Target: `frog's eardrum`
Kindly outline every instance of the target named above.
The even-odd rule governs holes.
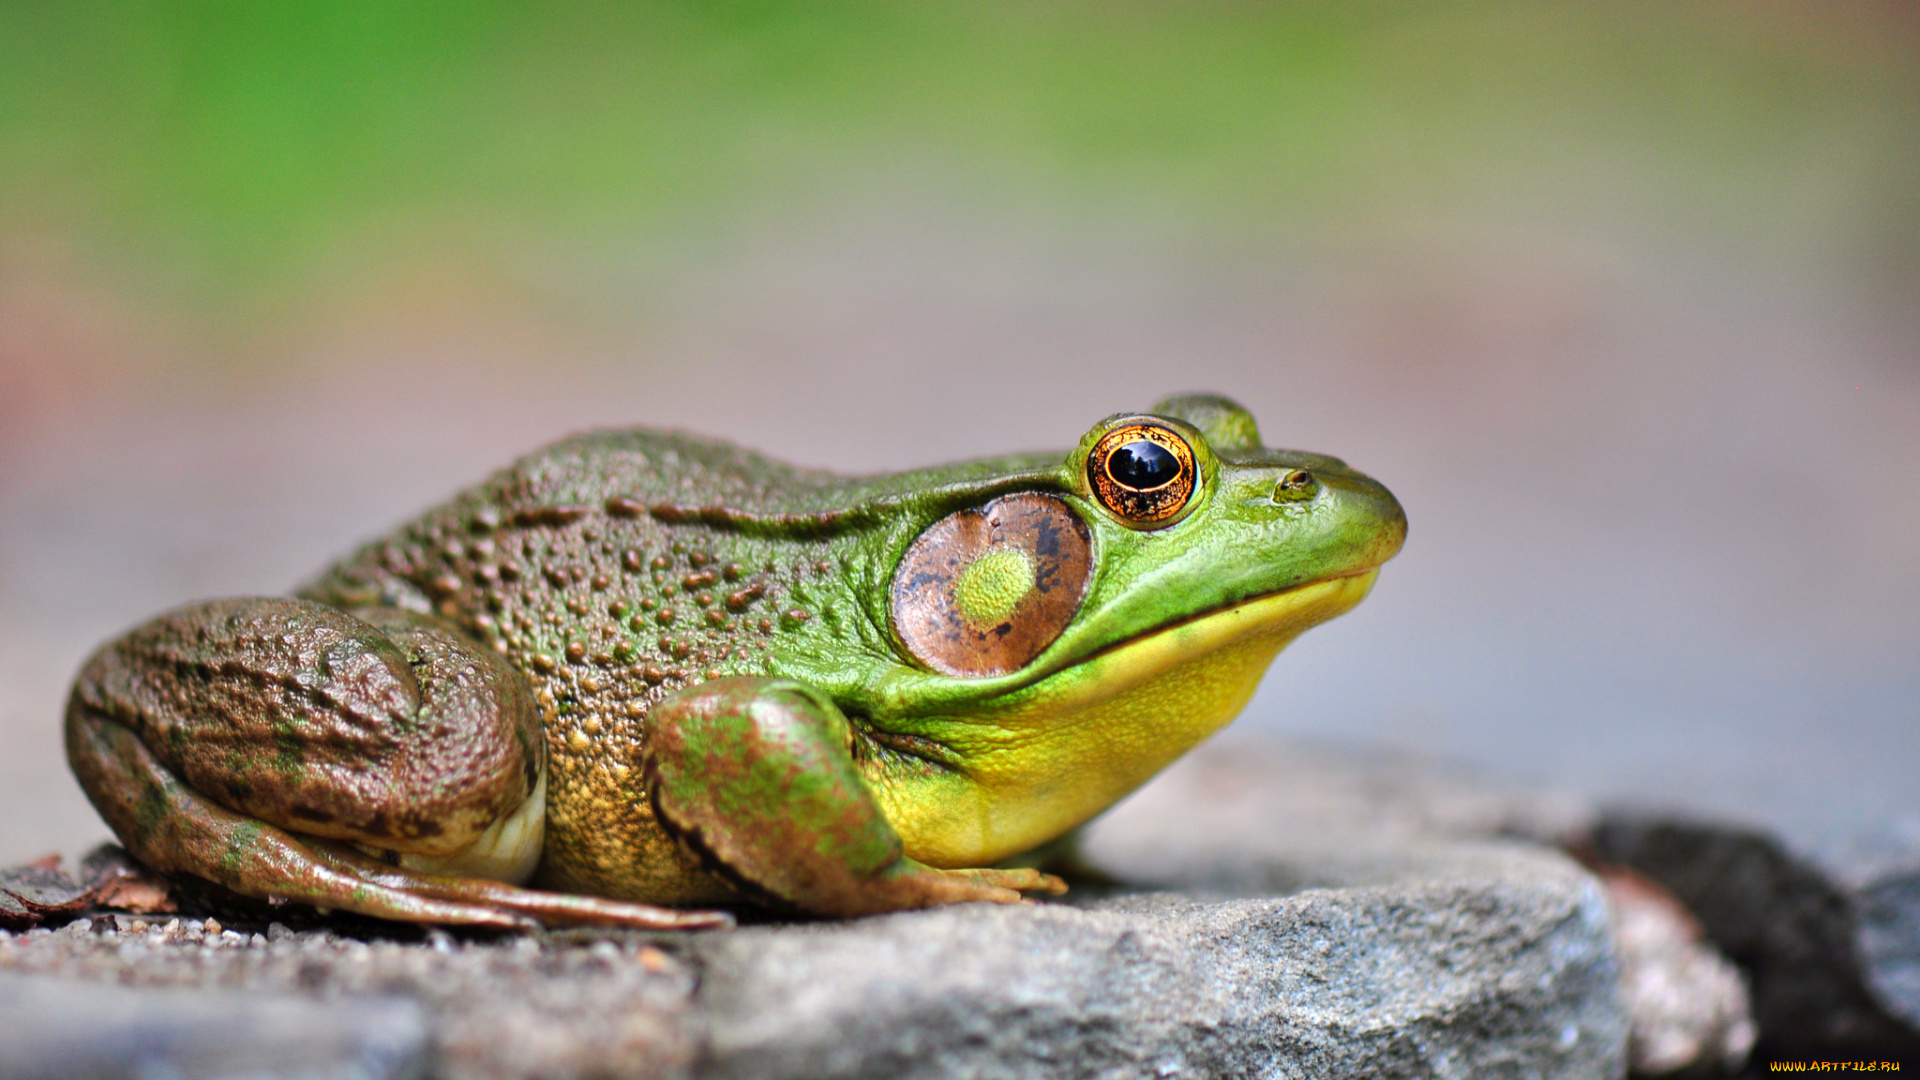
[[[980,507],[957,512],[933,524],[914,541],[896,571],[889,594],[894,633],[914,659],[942,674],[973,678],[1005,675],[1023,668],[1056,639],[1077,614],[1092,578],[1091,541],[1088,527],[1064,501],[1052,495],[1030,492],[1002,496]]]

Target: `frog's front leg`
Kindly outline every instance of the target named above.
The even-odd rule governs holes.
[[[749,895],[818,915],[851,916],[969,901],[1020,902],[1022,890],[1064,892],[1064,882],[1032,869],[938,870],[905,857],[901,842],[860,775],[851,756],[852,733],[846,717],[830,700],[800,682],[742,676],[695,685],[655,706],[649,717],[644,776],[658,819],[718,874]]]
[[[140,627],[95,653],[76,682],[67,715],[68,756],[85,791],[130,852],[158,870],[193,874],[257,899],[285,898],[396,920],[516,926],[530,920],[657,926],[717,925],[727,916],[517,889],[539,856],[544,822],[544,756],[539,713],[526,679],[502,658],[433,618],[393,609],[368,609],[352,615],[304,600],[252,598],[195,604]]]

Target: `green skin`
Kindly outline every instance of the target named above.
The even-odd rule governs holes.
[[[242,894],[417,922],[520,926],[537,922],[677,927],[724,925],[730,916],[689,906],[753,904],[836,917],[1064,889],[1036,869],[993,867],[1070,831],[1231,719],[1274,653],[1302,629],[1356,604],[1405,537],[1405,515],[1386,489],[1331,457],[1261,447],[1252,416],[1224,398],[1193,394],[1096,425],[1072,453],[1010,457],[864,479],[795,469],[721,443],[654,431],[595,432],[542,450],[332,568],[296,597],[210,601],[167,614],[102,647],[79,674],[67,714],[68,757],[87,794],[130,851],[160,871],[201,877]],[[1091,562],[1083,599],[1039,653],[1006,675],[943,675],[896,632],[891,583],[911,544],[942,518],[1028,492],[1084,522]],[[1176,431],[1193,450],[1196,489],[1176,516],[1147,526],[1122,519],[1089,489],[1087,456],[1114,425],[1145,421]],[[955,591],[955,605],[999,619],[1022,594],[1025,561],[1000,553]]]

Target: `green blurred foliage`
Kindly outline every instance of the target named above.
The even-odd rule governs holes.
[[[7,2],[0,9],[0,233],[64,239],[152,278],[175,303],[257,303],[316,273],[342,252],[475,231],[590,245],[858,195],[876,177],[905,177],[980,199],[1164,216],[1202,230],[1282,230],[1491,206],[1674,222],[1735,243],[1831,244],[1890,256],[1920,242],[1920,72],[1911,20],[1899,13],[1805,3],[775,3],[539,5],[341,0],[325,4]]]

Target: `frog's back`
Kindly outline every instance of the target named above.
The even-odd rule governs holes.
[[[832,542],[843,508],[886,495],[886,484],[793,467],[723,442],[645,429],[587,433],[539,450],[338,564],[301,593],[343,609],[385,604],[440,615],[501,652],[530,679],[544,711],[549,767],[547,856],[542,876],[552,886],[604,895],[699,903],[726,895],[675,847],[655,822],[639,779],[641,740],[651,706],[680,688],[722,675],[765,674],[774,634],[809,617],[818,593],[808,583],[830,575]]]

